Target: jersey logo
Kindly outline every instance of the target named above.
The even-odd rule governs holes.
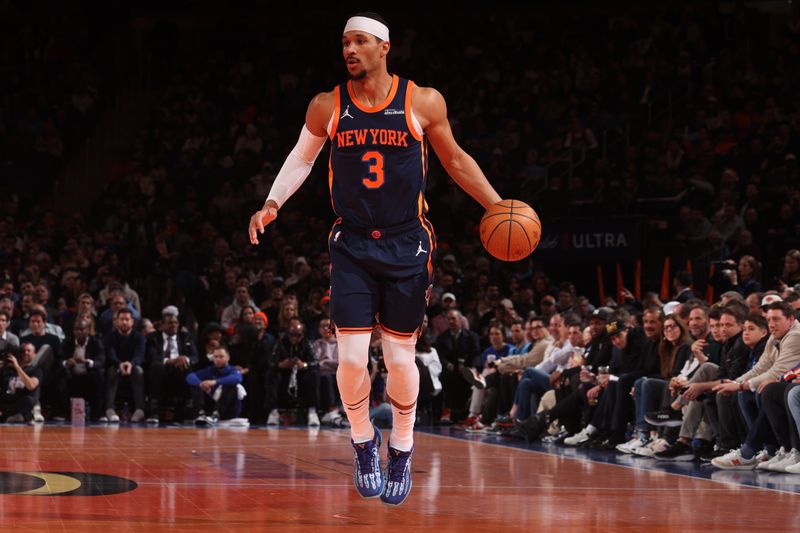
[[[344,113],[341,115],[340,120],[346,117],[353,119],[354,118],[349,112],[349,104],[348,104],[345,109]]]
[[[428,251],[423,249],[421,245],[421,241],[419,241],[418,249],[415,256],[419,256],[421,252],[422,253],[428,253]]]
[[[404,115],[404,110],[400,109],[385,109],[384,114],[385,115]]]

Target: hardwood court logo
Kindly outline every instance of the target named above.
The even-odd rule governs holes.
[[[100,496],[118,494],[132,491],[138,487],[137,483],[131,480],[110,475],[81,472],[0,472],[0,495],[69,496]]]

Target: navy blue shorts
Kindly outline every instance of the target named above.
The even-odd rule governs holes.
[[[434,232],[430,223],[424,217],[392,228],[365,229],[352,227],[339,220],[334,224],[329,237],[329,246],[331,262],[331,292],[330,307],[331,317],[337,328],[343,332],[370,332],[377,322],[389,333],[406,337],[414,334],[421,325],[427,304],[428,291],[432,281],[434,255],[436,247]]]

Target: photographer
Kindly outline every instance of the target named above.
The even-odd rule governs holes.
[[[758,293],[762,290],[761,285],[758,279],[760,275],[760,266],[757,260],[753,256],[747,255],[743,255],[739,260],[738,264],[731,260],[716,262],[714,264],[715,271],[719,271],[720,287],[726,290],[734,290],[740,293],[744,297],[754,293]]]
[[[35,346],[28,342],[23,342],[19,352],[14,347],[7,347],[2,359],[0,370],[0,420],[7,422],[30,422],[33,418],[34,395],[39,387],[42,376],[42,368],[34,367],[32,363],[35,353]]]

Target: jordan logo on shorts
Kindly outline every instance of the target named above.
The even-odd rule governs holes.
[[[418,249],[415,256],[419,256],[421,252],[422,253],[428,253],[428,251],[423,249],[421,245],[421,241],[419,241]]]
[[[340,120],[346,117],[353,119],[354,118],[349,112],[349,104],[348,104],[345,109],[344,113],[341,115]]]

